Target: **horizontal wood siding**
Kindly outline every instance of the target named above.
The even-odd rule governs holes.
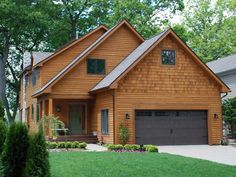
[[[103,43],[86,58],[92,58],[105,59],[106,61],[105,66],[106,64],[106,73],[108,73],[122,60],[140,44],[140,39],[135,35],[131,31],[126,25],[123,25]],[[87,63],[86,59],[80,63],[76,66],[60,80],[52,87],[52,94],[66,94],[75,95],[77,94],[88,95],[88,91],[102,79],[105,75],[95,75],[87,74]]]
[[[111,94],[113,93],[105,92],[103,93],[101,93],[96,96],[96,106],[95,117],[97,120],[97,129],[98,137],[99,141],[103,140],[104,143],[113,143],[113,96]],[[108,119],[109,125],[109,134],[107,135],[102,135],[101,132],[101,110],[103,110],[104,109],[108,109],[109,113],[109,121]]]
[[[70,62],[77,56],[86,48],[94,42],[97,38],[103,34],[104,34],[105,30],[104,29],[100,29],[76,44],[64,51],[60,54],[54,57],[50,60],[45,63],[41,68],[42,86],[52,78],[60,71]]]
[[[117,90],[116,91],[116,131],[121,122],[127,125],[131,133],[129,143],[135,143],[135,115],[134,113],[136,109],[169,110],[208,110],[208,134],[209,144],[220,144],[222,129],[221,103],[219,88],[215,82],[194,62],[184,50],[179,47],[177,42],[170,36],[168,36],[144,58],[124,77],[119,81]],[[161,49],[173,49],[176,53],[176,63],[174,66],[168,65],[162,65],[161,60]],[[118,130],[116,132],[116,143],[120,143],[118,136]],[[125,119],[125,115],[127,112],[132,117],[129,119]],[[214,119],[215,112],[219,115],[219,119]]]

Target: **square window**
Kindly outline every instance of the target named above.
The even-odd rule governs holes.
[[[109,132],[109,122],[108,118],[109,120],[108,113],[108,109],[104,109],[106,110],[101,110],[101,124],[102,134],[108,134]]]
[[[87,62],[87,73],[90,74],[95,74],[104,75],[105,73],[105,60],[101,59],[88,59]]]
[[[162,64],[169,65],[175,65],[175,51],[173,50],[162,50]]]

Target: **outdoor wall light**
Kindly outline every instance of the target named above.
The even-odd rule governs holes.
[[[215,119],[218,119],[219,117],[217,113],[215,113],[214,116]]]
[[[130,115],[127,113],[126,112],[125,117],[126,119],[130,119]]]
[[[61,109],[59,105],[57,105],[56,110],[57,112],[61,112]]]

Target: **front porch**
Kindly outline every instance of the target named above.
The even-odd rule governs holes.
[[[41,113],[41,115],[53,115],[63,122],[65,124],[65,128],[69,130],[68,131],[65,136],[65,134],[59,131],[59,135],[56,140],[52,140],[55,141],[81,141],[89,143],[96,143],[98,140],[96,134],[97,134],[96,119],[94,118],[95,104],[95,100],[93,99],[56,99],[48,98],[50,99],[45,99],[40,101],[41,109],[40,107]]]

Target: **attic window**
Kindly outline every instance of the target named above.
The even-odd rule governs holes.
[[[88,59],[87,62],[87,73],[90,74],[95,74],[104,75],[105,73],[105,60],[103,59]]]
[[[162,64],[167,65],[175,65],[175,51],[173,50],[162,50]]]

